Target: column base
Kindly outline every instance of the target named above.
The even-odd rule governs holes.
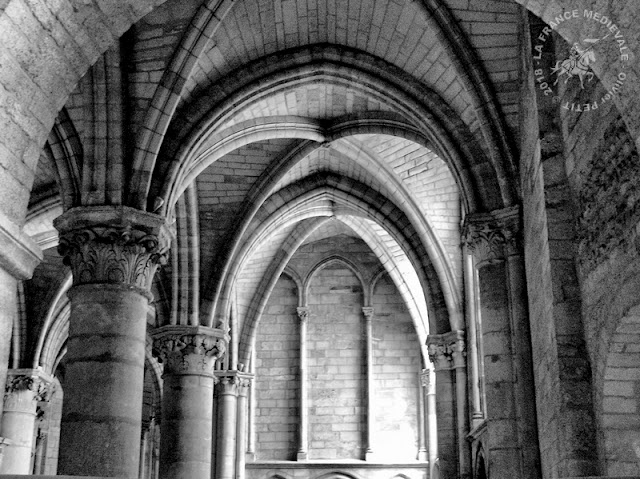
[[[257,458],[255,452],[248,452],[246,453],[245,454],[245,461],[248,462],[255,462]]]
[[[374,461],[375,457],[373,451],[369,450],[365,452],[365,461]]]
[[[297,461],[307,461],[308,459],[308,452],[306,451],[298,451],[297,456]]]
[[[421,462],[426,462],[428,458],[427,451],[426,449],[420,449],[417,456],[417,460]]]

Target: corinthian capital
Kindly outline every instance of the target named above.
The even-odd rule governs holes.
[[[462,237],[463,243],[474,256],[478,263],[496,261],[501,260],[520,251],[521,221],[520,207],[515,206],[487,213],[466,215],[462,229]]]
[[[58,250],[65,264],[71,267],[74,285],[102,283],[113,284],[123,284],[140,288],[149,291],[157,267],[166,263],[169,247],[169,234],[162,217],[126,207],[115,207],[101,206],[71,209],[54,222],[60,234]]]
[[[164,364],[165,374],[201,374],[208,375],[213,374],[215,363],[225,352],[229,338],[222,330],[198,326],[165,326],[157,330],[153,335],[153,354],[160,362]]]
[[[35,412],[37,402],[49,400],[55,389],[53,378],[40,369],[15,369],[8,371],[6,384],[5,385],[4,407],[6,411],[12,410],[15,411]]]

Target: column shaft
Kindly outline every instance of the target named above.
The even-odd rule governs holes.
[[[430,475],[429,477],[433,477],[435,464],[438,457],[438,434],[437,411],[435,388],[434,380],[429,380],[426,387],[427,419],[428,441],[428,455]],[[436,374],[432,371],[428,370],[429,375],[428,378],[431,379],[431,376]]]
[[[479,386],[480,376],[480,370],[478,362],[477,335],[476,326],[477,320],[475,286],[475,268],[473,262],[473,258],[468,252],[465,245],[464,252],[464,272],[466,300],[466,321],[469,333],[469,358],[471,377],[472,413],[473,426],[479,425],[483,418],[482,405],[480,397],[480,390]]]
[[[34,448],[35,423],[38,401],[48,400],[52,386],[52,378],[39,369],[20,369],[9,371],[7,379],[4,407],[2,418],[2,434],[11,441],[11,445],[5,450],[2,464],[0,468],[0,474],[31,474],[33,466],[32,455]]]
[[[214,380],[213,376],[183,375],[164,375],[160,451],[160,474],[163,479],[205,479],[209,477],[211,465],[211,433]]]
[[[59,460],[59,473],[70,475],[115,476],[135,477],[138,473],[143,386],[143,374],[146,336],[145,332],[148,298],[137,289],[131,289],[123,285],[78,285],[70,290],[71,309],[65,382],[65,398],[63,406]]]
[[[2,419],[2,430],[4,437],[12,441],[11,445],[5,451],[1,470],[3,474],[31,474],[31,456],[33,444],[36,409],[36,401],[32,390],[25,389],[10,394],[14,396],[6,401]]]
[[[219,400],[221,403],[219,406],[219,419],[220,429],[218,437],[217,472],[216,479],[234,479],[235,467],[236,437],[237,389],[236,378],[222,376],[220,379],[220,389]]]
[[[297,456],[297,461],[303,461],[308,459],[308,426],[309,422],[308,411],[308,375],[307,360],[308,356],[307,347],[307,336],[308,308],[304,307],[297,307],[297,313],[300,320],[299,324],[300,338],[300,367],[299,371],[300,381],[300,411],[299,434],[299,444]]]
[[[373,460],[373,448],[375,421],[375,400],[374,381],[373,358],[373,330],[372,321],[374,309],[370,307],[363,307],[362,309],[365,319],[366,360],[367,376],[367,431],[365,460]]]
[[[418,433],[418,454],[417,459],[420,461],[427,461],[427,450],[426,446],[427,438],[427,431],[428,427],[427,422],[427,414],[425,401],[427,381],[428,381],[428,370],[424,370],[418,375],[419,385],[420,385],[418,397],[418,424],[419,428]]]
[[[248,379],[242,379],[239,388],[237,400],[237,429],[236,456],[236,479],[245,479],[245,463],[247,431],[247,401],[248,391],[250,388],[250,384]]]

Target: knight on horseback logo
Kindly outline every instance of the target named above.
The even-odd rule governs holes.
[[[582,90],[596,77],[592,68],[604,51],[610,51],[611,47],[607,42],[613,42],[619,53],[618,71],[615,78],[608,78],[608,89],[602,94],[598,93],[587,103],[575,103],[567,101],[562,103],[562,108],[575,111],[588,111],[596,109],[603,103],[610,100],[619,93],[626,79],[626,68],[632,54],[621,31],[609,17],[593,10],[571,10],[562,13],[549,22],[549,26],[543,28],[537,37],[533,46],[534,76],[538,88],[544,96],[554,95],[554,89],[561,79],[567,84],[577,77]],[[554,66],[543,60],[543,53],[553,30],[563,23],[573,22],[577,20],[595,22],[600,33],[573,43],[566,58],[556,61]],[[554,101],[560,100],[558,96],[553,96]]]

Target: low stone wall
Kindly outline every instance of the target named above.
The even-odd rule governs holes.
[[[246,464],[246,479],[392,479],[396,478],[411,479],[428,479],[428,463],[418,462],[410,464],[384,464],[368,463],[363,461],[345,462],[302,462],[268,461],[270,462],[250,463]]]

